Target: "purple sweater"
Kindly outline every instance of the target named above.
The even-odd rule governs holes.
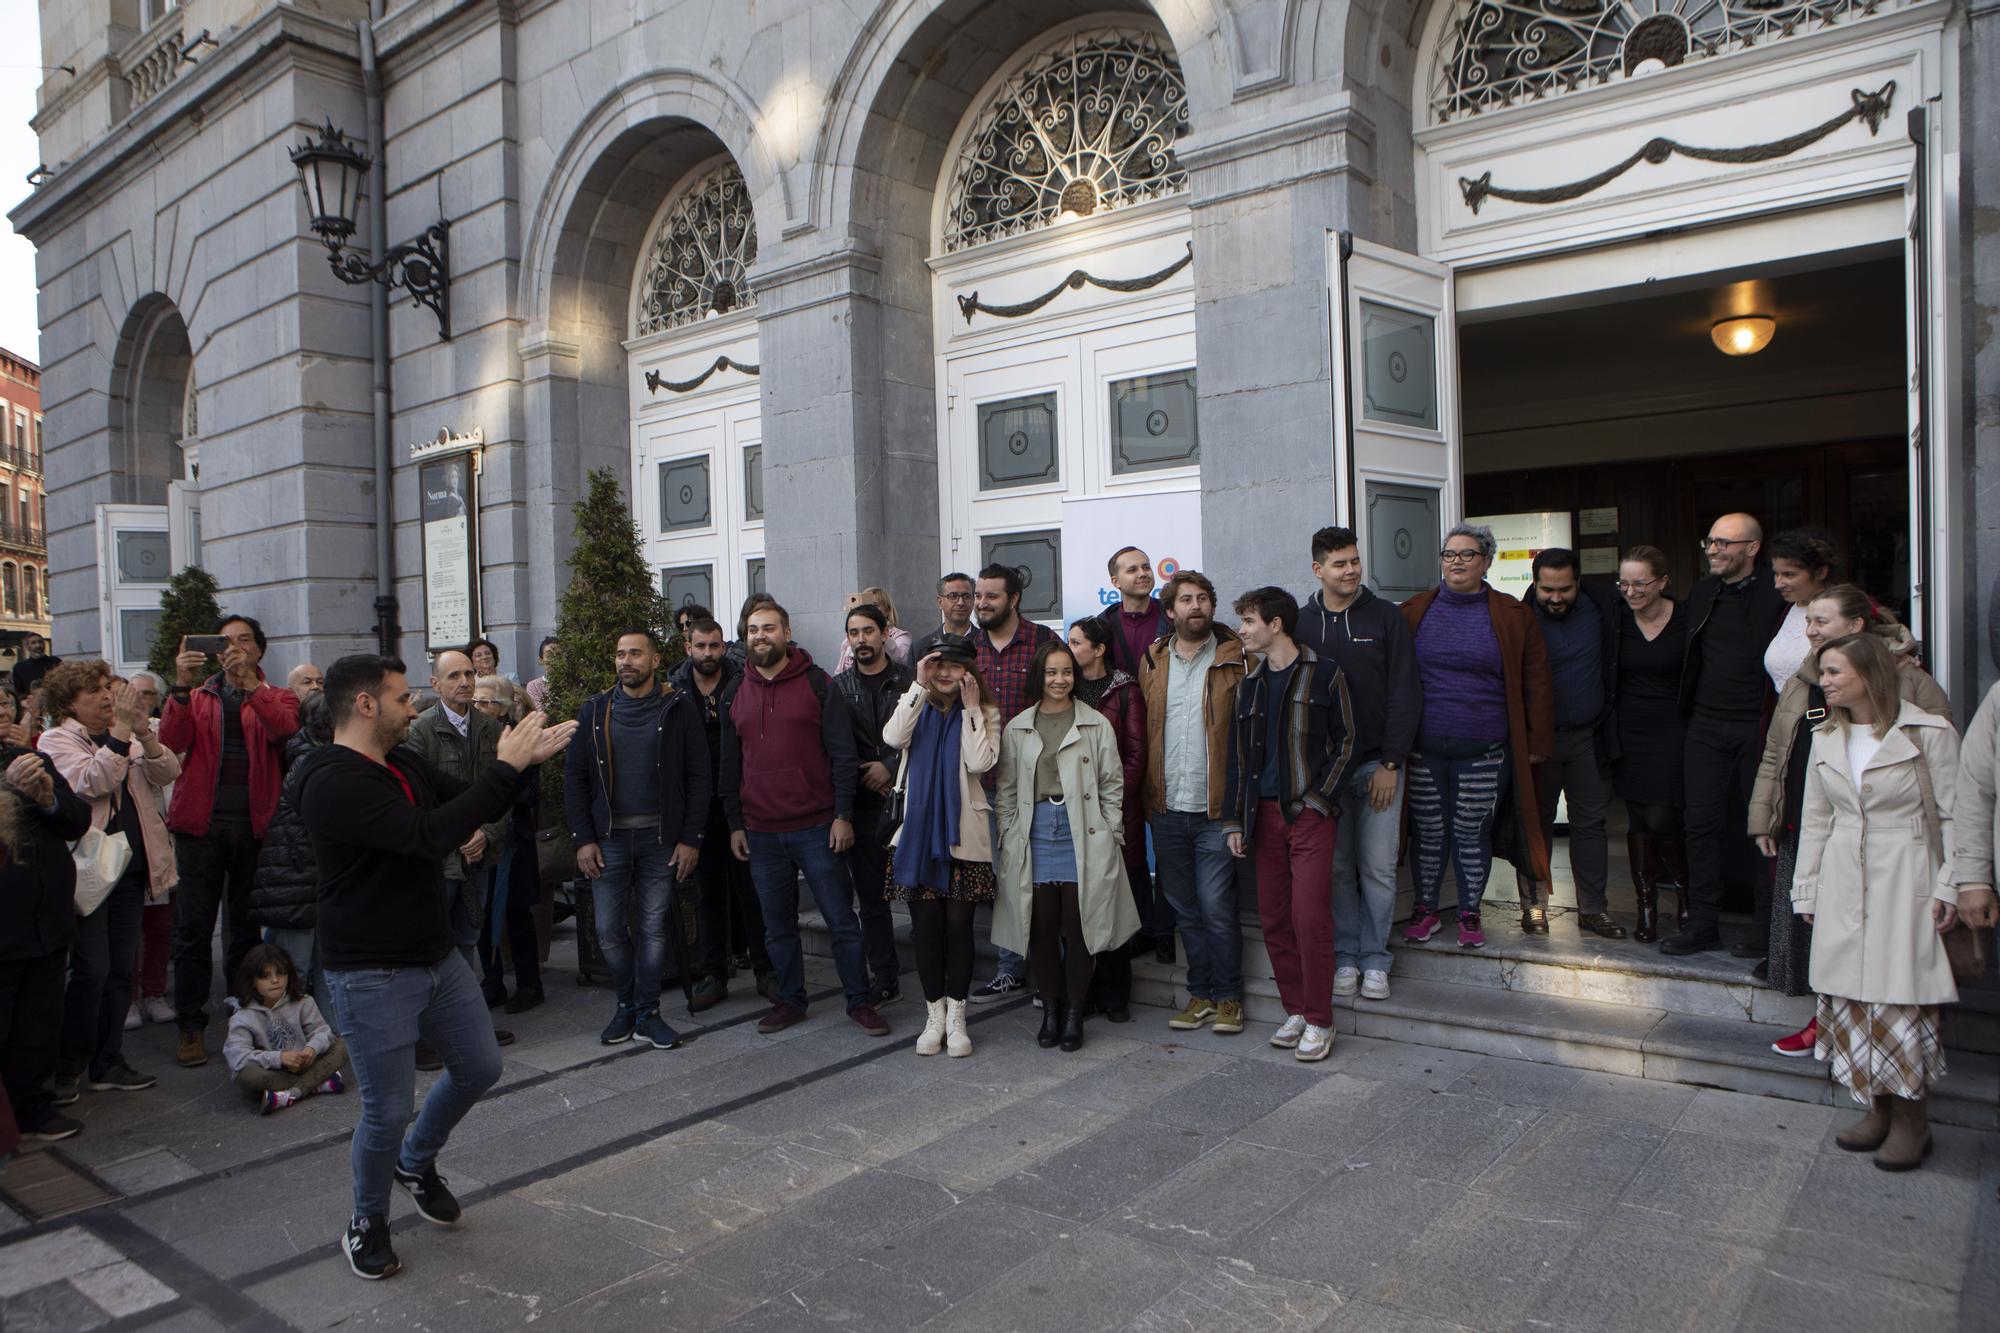
[[[1421,732],[1428,736],[1491,741],[1507,740],[1509,734],[1503,670],[1497,638],[1492,625],[1484,586],[1472,594],[1461,594],[1443,586],[1421,622],[1415,636],[1416,659],[1424,693]]]

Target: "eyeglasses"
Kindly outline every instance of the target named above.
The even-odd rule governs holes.
[[[501,701],[497,699],[475,699],[473,705],[484,708],[503,708],[507,706]]]
[[[1475,548],[1470,550],[1456,549],[1445,549],[1440,552],[1440,559],[1447,563],[1469,563],[1482,557],[1482,552]]]
[[[1616,581],[1613,586],[1618,592],[1625,592],[1641,590],[1661,581],[1664,576],[1656,576],[1649,579],[1633,581]]]
[[[1711,550],[1738,545],[1750,544],[1757,539],[1729,539],[1713,536],[1709,536],[1698,540],[1698,549]]]
[[[949,592],[938,594],[939,600],[951,602],[969,602],[973,600],[974,594],[969,592]]]

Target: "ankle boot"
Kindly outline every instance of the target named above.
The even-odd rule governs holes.
[[[1872,1099],[1871,1108],[1862,1119],[1838,1132],[1835,1140],[1838,1147],[1849,1152],[1872,1152],[1881,1147],[1889,1135],[1891,1126],[1891,1104],[1897,1099],[1878,1094]]]
[[[1677,899],[1675,922],[1676,931],[1683,933],[1688,929],[1691,890],[1684,837],[1673,836],[1659,840],[1658,845],[1661,870],[1659,884],[1660,890],[1673,892]]]
[[[1651,834],[1643,830],[1628,830],[1628,858],[1637,906],[1638,919],[1633,938],[1640,942],[1654,942],[1658,936],[1658,886],[1655,874],[1654,858],[1657,852],[1656,842]]]
[[[1042,1022],[1037,1037],[1037,1045],[1044,1049],[1056,1048],[1061,1038],[1062,1018],[1061,1012],[1062,1004],[1051,997],[1044,997]]]
[[[1524,933],[1547,935],[1548,929],[1546,909],[1537,901],[1538,884],[1534,881],[1523,878],[1518,881],[1522,912],[1521,925]]]
[[[971,1055],[972,1047],[966,1027],[966,1000],[949,999],[945,1002],[945,1027],[946,1051],[950,1057],[964,1057]]]
[[[1887,1139],[1873,1157],[1874,1165],[1881,1170],[1899,1172],[1915,1169],[1931,1151],[1932,1141],[1927,1118],[1927,1098],[1910,1099],[1890,1098],[1890,1127]]]
[[[946,1027],[946,1000],[927,1001],[926,1025],[916,1041],[915,1052],[920,1056],[934,1056],[943,1049]]]
[[[1074,1052],[1080,1049],[1083,1044],[1083,1014],[1081,1005],[1070,1004],[1065,1006],[1065,1013],[1061,1031],[1060,1044],[1061,1049],[1066,1052]]]

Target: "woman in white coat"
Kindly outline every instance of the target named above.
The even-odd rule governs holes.
[[[1894,658],[1878,637],[1865,633],[1832,640],[1819,653],[1821,685],[1831,715],[1811,736],[1792,909],[1813,924],[1809,984],[1818,995],[1816,1056],[1832,1062],[1833,1078],[1870,1110],[1862,1120],[1839,1132],[1835,1141],[1846,1151],[1873,1151],[1875,1166],[1896,1172],[1917,1167],[1931,1147],[1926,1110],[1927,1088],[1946,1071],[1938,1023],[1939,1006],[1957,1000],[1956,986],[1938,934],[1956,921],[1957,891],[1949,868],[1953,804],[1960,745],[1949,721],[1900,698]]]
[[[946,1048],[954,1058],[972,1053],[964,1014],[973,966],[973,919],[976,906],[995,898],[988,802],[980,776],[993,767],[999,752],[999,711],[987,703],[973,648],[963,636],[947,635],[916,667],[916,677],[884,727],[884,743],[902,752],[895,785],[905,793],[904,816],[894,835],[886,896],[909,906],[916,963],[927,1006],[926,1027],[917,1039],[916,1054],[929,1057]],[[874,891],[872,886],[856,885],[858,893]]]
[[[1141,928],[1122,854],[1124,782],[1118,742],[1105,715],[1075,697],[1076,662],[1067,645],[1058,639],[1039,648],[1030,670],[1031,705],[1009,721],[1003,733],[995,798],[1001,842],[998,857],[1000,895],[993,914],[993,943],[1027,955],[1044,1008],[1038,1045],[1073,1051],[1081,1048],[1083,1011],[1096,955],[1122,946]]]

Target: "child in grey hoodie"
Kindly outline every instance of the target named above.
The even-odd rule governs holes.
[[[346,1062],[345,1046],[322,1016],[315,1001],[306,994],[291,958],[280,946],[267,943],[253,947],[240,970],[223,1052],[239,1086],[258,1097],[262,1115],[286,1108],[311,1093],[340,1093],[346,1089],[339,1071]]]

